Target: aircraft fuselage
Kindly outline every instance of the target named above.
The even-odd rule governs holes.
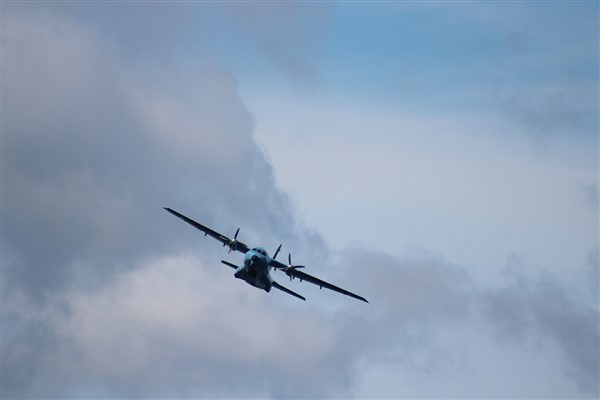
[[[270,262],[270,258],[267,253],[263,248],[258,247],[250,250],[245,254],[243,265],[237,269],[234,275],[236,278],[241,279],[253,286],[264,290],[269,293],[271,291],[273,281],[269,272]]]

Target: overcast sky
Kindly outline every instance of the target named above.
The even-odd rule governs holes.
[[[598,398],[599,390],[599,44],[599,5],[591,2],[345,2],[341,3],[169,2],[2,2],[1,273],[1,395],[6,399],[127,398]],[[166,205],[230,236],[240,227],[240,239],[251,246],[262,245],[271,255],[279,244],[310,273],[368,298],[368,304],[273,273],[276,280],[307,297],[306,303],[280,292],[267,294],[238,280],[218,261],[242,262],[240,257],[161,209]]]

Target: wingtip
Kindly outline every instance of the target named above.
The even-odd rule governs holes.
[[[365,298],[361,296],[351,293],[350,292],[349,296],[361,301],[366,302],[364,303],[369,303],[369,301]]]

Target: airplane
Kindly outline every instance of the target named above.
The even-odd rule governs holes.
[[[291,258],[291,254],[288,254],[288,266],[275,259],[281,250],[281,243],[271,259],[268,254],[262,247],[256,247],[250,248],[245,244],[237,240],[240,228],[237,228],[233,240],[191,219],[168,207],[164,207],[165,210],[179,218],[203,232],[205,236],[209,235],[217,240],[229,248],[228,254],[235,250],[245,254],[243,265],[239,266],[222,259],[220,262],[236,270],[234,277],[240,279],[253,286],[266,291],[270,292],[273,287],[298,298],[305,301],[305,297],[281,285],[271,278],[270,269],[277,270],[284,272],[291,280],[297,278],[301,281],[306,281],[316,285],[322,289],[323,287],[368,303],[365,298],[350,292],[298,270],[306,267],[299,265],[292,265]]]

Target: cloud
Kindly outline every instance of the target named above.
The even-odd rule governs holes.
[[[23,283],[32,286],[37,280],[36,293],[65,280],[68,269],[77,264],[81,267],[92,259],[90,270],[108,270],[117,263],[147,253],[156,254],[177,242],[173,239],[165,241],[165,231],[156,228],[164,205],[178,207],[200,217],[194,210],[203,210],[207,223],[217,221],[233,230],[233,223],[256,227],[256,231],[268,236],[274,226],[286,240],[295,235],[287,199],[274,185],[271,168],[251,137],[253,121],[238,95],[236,80],[223,68],[209,60],[189,70],[174,70],[178,79],[150,80],[127,69],[127,64],[117,69],[114,55],[97,44],[94,32],[65,18],[49,13],[38,13],[31,16],[4,15],[4,66],[3,187],[7,194],[2,214],[7,254],[19,266],[19,272],[11,270],[11,279],[21,274]],[[166,226],[167,238],[174,232]]]
[[[530,339],[541,342],[540,347],[556,346],[565,359],[566,371],[577,384],[582,393],[598,394],[598,387],[600,343],[599,325],[600,321],[598,308],[580,303],[554,280],[547,277],[537,282],[533,282],[521,276],[511,276],[505,287],[487,292],[482,299],[483,314],[499,339],[514,344],[521,345]]]
[[[244,33],[250,37],[258,48],[265,52],[274,64],[278,66],[294,79],[303,79],[312,78],[315,73],[313,59],[317,57],[319,48],[317,39],[321,38],[327,22],[331,17],[333,7],[326,4],[280,3],[266,8],[259,3],[243,2],[241,3],[229,3],[224,6],[224,10],[234,19],[238,28],[242,29]]]
[[[458,376],[458,383],[474,378],[490,382],[483,386],[474,385],[470,393],[484,397],[493,396],[497,384],[515,379],[518,369],[508,368],[515,347],[521,352],[520,359],[528,365],[553,359],[555,353],[566,359],[566,372],[577,383],[581,394],[596,394],[598,326],[598,311],[577,302],[551,279],[538,283],[509,275],[504,287],[492,289],[475,285],[461,267],[435,258],[401,259],[376,252],[353,249],[339,261],[344,267],[346,284],[368,297],[372,304],[364,305],[303,284],[288,283],[309,297],[309,303],[299,303],[281,293],[267,294],[233,280],[229,274],[190,255],[167,256],[137,265],[128,272],[116,273],[104,284],[57,293],[41,309],[12,287],[2,313],[20,329],[4,331],[9,344],[5,394],[28,398],[51,397],[268,397],[305,398],[350,396],[361,381],[356,375],[374,368],[392,368],[404,376],[412,376],[412,381],[435,382],[441,376]],[[448,384],[422,391],[432,397],[459,396],[462,392]],[[551,363],[530,376],[534,383],[557,372]],[[542,385],[525,392],[537,396],[549,396],[554,387]],[[315,304],[334,301],[334,311],[319,310]],[[395,387],[395,396],[410,395],[409,388]],[[480,357],[479,352],[477,336],[488,342]],[[365,265],[375,266],[365,275]],[[495,364],[490,373],[484,366]]]
[[[117,275],[110,283],[91,291],[72,291],[53,299],[48,319],[41,321],[53,343],[35,360],[38,367],[53,363],[54,368],[41,368],[34,374],[28,395],[35,397],[62,397],[68,394],[77,397],[95,397],[99,396],[137,398],[180,396],[266,396],[274,389],[268,386],[278,375],[293,376],[305,383],[318,378],[315,370],[307,369],[306,365],[318,365],[333,346],[332,328],[306,311],[296,310],[292,316],[280,309],[270,313],[264,312],[267,294],[256,290],[238,290],[239,286],[233,285],[230,274],[208,272],[214,269],[201,264],[193,257],[181,256],[168,259],[159,259],[147,264],[138,266],[131,272]],[[14,368],[8,375],[8,383],[19,381],[15,377],[24,368]],[[10,366],[21,367],[29,360],[16,358]],[[21,310],[20,314],[26,318],[38,318],[36,312],[28,313]],[[307,337],[303,334],[308,330],[320,334]],[[9,385],[8,394],[15,393]]]
[[[374,307],[373,314],[355,320],[349,331],[361,338],[362,351],[358,354],[356,363],[368,372],[370,366],[392,365],[398,375],[413,376],[413,381],[400,380],[408,387],[392,392],[406,396],[425,395],[433,398],[474,396],[478,397],[519,396],[547,397],[557,393],[576,393],[580,396],[597,396],[600,359],[599,311],[597,307],[582,302],[550,274],[537,281],[514,272],[506,272],[496,288],[477,283],[464,268],[435,257],[404,259],[377,252],[355,249],[347,252],[341,263],[348,276],[356,278],[354,284],[368,297]],[[513,365],[517,358],[531,379],[526,384],[517,384],[523,371]],[[547,377],[565,375],[569,378],[553,387],[547,385]],[[467,392],[458,382],[476,379],[487,384],[473,384]],[[427,382],[440,384],[443,379],[449,379],[436,388],[423,389]],[[515,382],[515,387],[499,389],[505,382]],[[526,370],[537,364],[535,373]],[[414,379],[423,381],[414,387]]]
[[[141,72],[101,44],[97,31],[44,7],[33,12],[5,12],[3,16],[3,91],[2,206],[3,395],[14,398],[104,396],[183,396],[281,393],[290,396],[301,388],[292,379],[285,386],[272,384],[278,375],[295,375],[306,380],[320,379],[314,366],[332,344],[327,325],[298,310],[293,318],[280,310],[269,316],[257,290],[243,298],[244,288],[218,267],[214,269],[228,278],[226,287],[205,273],[204,264],[196,258],[172,261],[175,253],[193,247],[199,237],[161,210],[165,204],[179,209],[224,232],[237,226],[251,227],[241,233],[250,243],[274,237],[312,249],[316,258],[325,251],[319,237],[296,226],[288,200],[275,186],[271,167],[252,138],[253,120],[237,93],[237,82],[225,68],[207,58],[188,69],[172,67],[164,80]],[[221,307],[197,302],[200,293],[223,301]],[[320,333],[320,337],[304,336],[305,329]],[[265,362],[270,374],[262,376]],[[173,265],[184,265],[175,273]]]
[[[536,90],[527,90],[519,89],[507,90],[508,94],[501,96],[507,110],[508,117],[523,125],[527,132],[531,132],[540,137],[554,134],[569,135],[585,135],[598,130],[598,90],[588,82],[571,82],[573,83],[551,88],[540,88]]]

